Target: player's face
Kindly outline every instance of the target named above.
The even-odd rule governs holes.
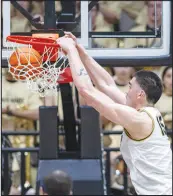
[[[129,83],[129,90],[127,94],[126,95],[126,105],[127,105],[131,107],[136,108],[137,104],[139,104],[144,95],[144,91],[141,88],[137,82],[135,77],[133,77],[131,81]]]

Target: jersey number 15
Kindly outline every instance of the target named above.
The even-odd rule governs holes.
[[[162,135],[166,135],[165,125],[163,120],[162,116],[158,115],[160,116],[157,116],[157,120],[162,132]]]

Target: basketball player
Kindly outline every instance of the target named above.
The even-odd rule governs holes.
[[[41,184],[40,189],[40,195],[72,195],[72,180],[70,176],[66,173],[62,171],[58,170],[55,171],[50,174],[51,175],[46,176],[40,184]]]
[[[75,42],[76,38],[70,33],[66,33],[64,37],[58,39],[57,42],[60,45],[67,55],[71,69],[74,82],[79,92],[88,105],[96,109],[100,114],[105,116],[107,119],[124,127],[120,149],[124,159],[129,169],[132,182],[137,194],[142,195],[172,195],[172,152],[170,146],[170,142],[165,132],[165,126],[161,114],[154,106],[154,105],[159,99],[162,93],[162,84],[160,78],[154,73],[150,71],[142,71],[136,72],[134,76],[129,83],[129,90],[126,95],[117,88],[113,79],[93,58],[87,55],[87,53],[83,47]],[[92,80],[97,88],[94,87],[91,81]]]

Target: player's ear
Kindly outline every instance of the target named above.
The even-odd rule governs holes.
[[[145,98],[146,96],[146,95],[144,91],[145,90],[140,90],[139,94],[138,92],[138,97],[136,98]]]

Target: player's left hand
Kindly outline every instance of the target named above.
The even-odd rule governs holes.
[[[61,37],[57,39],[57,44],[59,44],[63,51],[67,53],[68,53],[68,52],[71,48],[76,47],[76,43],[75,42],[72,38],[68,38],[64,36],[65,37]]]
[[[64,34],[65,32],[65,37],[68,38],[72,38],[75,43],[77,44],[77,38],[70,32],[65,31]]]

